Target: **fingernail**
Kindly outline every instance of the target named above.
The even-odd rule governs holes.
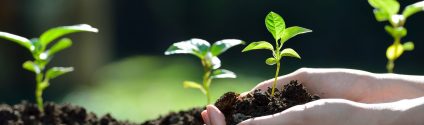
[[[211,125],[208,115],[207,110],[205,110],[201,112],[201,115],[203,120],[206,125]]]

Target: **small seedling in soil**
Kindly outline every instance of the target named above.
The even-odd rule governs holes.
[[[38,38],[29,39],[16,35],[4,32],[0,32],[0,37],[14,42],[26,48],[33,56],[34,60],[30,61],[30,60],[23,63],[23,68],[32,72],[35,73],[36,77],[35,79],[36,83],[35,98],[39,109],[42,113],[44,111],[43,104],[43,100],[42,96],[43,92],[50,84],[50,80],[67,73],[73,71],[73,67],[52,67],[46,71],[46,67],[52,59],[56,53],[68,48],[72,45],[71,39],[67,38],[63,38],[59,40],[48,49],[47,48],[49,44],[53,42],[57,39],[65,35],[78,32],[93,32],[97,33],[98,29],[94,28],[89,25],[85,24],[78,25],[68,26],[63,26],[50,29],[45,32]]]
[[[406,7],[401,14],[398,14],[400,7],[399,1],[393,0],[368,0],[369,4],[374,8],[373,12],[377,21],[382,22],[387,21],[391,24],[385,26],[385,31],[389,34],[394,38],[394,42],[387,48],[386,52],[386,56],[388,60],[386,67],[388,72],[391,73],[393,72],[395,64],[394,65],[395,60],[399,58],[403,53],[405,51],[411,51],[414,49],[414,45],[412,41],[409,41],[402,44],[401,39],[407,35],[407,30],[404,26],[407,19],[409,17],[416,13],[424,10],[424,1],[418,2],[413,4]]]
[[[320,97],[310,94],[306,88],[301,84],[296,81],[292,81],[283,87],[283,90],[275,90],[274,96],[271,96],[272,89],[268,88],[265,92],[261,92],[261,90],[256,90],[253,92],[249,93],[245,96],[241,97],[237,93],[229,92],[223,95],[215,104],[220,111],[224,114],[227,125],[235,125],[243,121],[251,118],[263,116],[270,115],[281,112],[293,106],[307,103],[319,99]]]
[[[209,87],[211,83],[212,79],[221,78],[236,78],[236,74],[228,70],[222,69],[217,69],[221,67],[221,62],[218,56],[230,48],[237,45],[243,44],[243,41],[235,39],[226,39],[219,41],[215,42],[212,46],[207,41],[200,39],[195,38],[185,41],[178,42],[173,44],[165,51],[165,55],[178,54],[190,54],[194,55],[200,59],[204,70],[203,81],[203,85],[192,81],[184,81],[183,84],[184,88],[192,88],[199,89],[202,93],[206,95],[207,99],[207,104],[210,104],[211,99]]]
[[[287,28],[285,22],[281,16],[276,13],[272,12],[271,12],[266,16],[265,20],[265,24],[267,29],[272,35],[275,41],[275,46],[266,41],[263,41],[253,42],[243,49],[242,52],[245,52],[253,50],[264,49],[271,50],[273,57],[266,59],[265,63],[269,65],[275,65],[276,63],[276,70],[275,75],[274,82],[272,86],[271,96],[274,96],[275,89],[280,68],[280,62],[283,56],[284,57],[290,57],[301,58],[298,53],[294,50],[290,48],[286,48],[282,50],[284,43],[291,38],[297,35],[305,33],[312,32],[311,30],[304,28],[296,26],[291,27]]]

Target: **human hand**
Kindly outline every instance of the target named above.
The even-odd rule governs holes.
[[[361,103],[379,103],[395,101],[402,99],[416,98],[424,95],[424,89],[423,85],[424,79],[422,76],[412,76],[392,74],[375,74],[358,70],[344,69],[319,69],[303,68],[284,76],[278,78],[278,88],[292,80],[299,80],[311,93],[315,93],[319,95],[323,98],[339,98],[337,99],[324,99],[308,103],[304,105],[296,106],[279,113],[269,116],[260,117],[255,120],[248,120],[241,123],[260,123],[261,119],[268,122],[270,124],[276,123],[283,124],[283,122],[292,123],[303,118],[296,118],[300,116],[315,116],[313,117],[307,117],[309,121],[315,123],[313,118],[320,118],[320,123],[336,123],[342,119],[333,116],[335,112],[339,116],[344,116],[338,114],[347,114],[352,117],[352,111],[371,111],[369,106],[368,108]],[[215,125],[225,124],[224,117],[216,107],[212,106],[208,106],[207,110],[202,113],[202,116],[208,121]],[[259,84],[251,90],[259,89],[264,90],[272,84],[272,79]],[[361,121],[368,118],[366,114],[358,113],[358,116],[365,117]],[[369,121],[365,120],[365,123],[372,123]],[[320,114],[318,115],[307,115],[309,114]],[[284,117],[284,120],[283,120],[278,117]],[[297,116],[293,114],[302,114]],[[290,120],[291,117],[296,120]],[[328,117],[324,115],[328,113]],[[304,107],[303,109],[298,107]]]
[[[322,98],[334,98],[345,99],[357,102],[368,103],[379,103],[396,101],[398,100],[416,98],[424,95],[424,76],[417,76],[393,74],[377,74],[358,70],[334,68],[301,68],[294,72],[280,77],[278,79],[277,88],[279,88],[293,80],[297,80],[305,86],[311,93],[319,95]],[[250,91],[257,89],[265,90],[272,85],[274,79],[272,79],[260,83]]]
[[[370,123],[376,122],[376,118],[372,117],[373,113],[366,112],[365,107],[362,107],[357,103],[351,101],[340,99],[323,99],[315,101],[302,105],[298,105],[290,108],[282,112],[271,115],[259,117],[254,118],[243,121],[238,125],[307,125],[311,124],[318,125],[341,125],[358,124],[362,123],[366,124],[371,125]],[[207,125],[225,125],[225,118],[218,108],[213,105],[208,105],[206,110],[202,112],[202,116],[204,120]],[[359,120],[352,120],[357,119]]]
[[[401,100],[396,102],[373,104],[368,104],[355,102],[343,99],[323,99],[307,103],[303,105],[299,105],[295,106],[276,114],[253,118],[243,121],[238,125],[309,125],[311,124],[318,125],[393,125],[407,124],[408,125],[420,125],[424,124],[424,119],[421,118],[424,114],[424,97]],[[208,105],[206,110],[201,113],[204,120],[207,125],[226,125],[224,115],[219,110],[219,109],[212,105]]]

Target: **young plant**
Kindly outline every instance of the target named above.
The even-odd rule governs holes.
[[[276,69],[274,81],[272,88],[271,96],[274,96],[274,93],[280,68],[280,62],[282,58],[287,56],[290,57],[301,58],[297,52],[290,48],[286,48],[282,50],[284,43],[291,38],[297,35],[305,33],[312,32],[311,30],[304,28],[296,26],[286,28],[285,22],[281,16],[276,13],[272,12],[271,12],[266,16],[265,20],[265,24],[267,29],[272,35],[275,41],[275,47],[267,41],[263,41],[253,42],[243,49],[242,52],[244,52],[252,50],[264,49],[271,50],[273,56],[265,60],[265,63],[269,65],[275,65],[276,63]]]
[[[173,44],[165,51],[165,55],[178,54],[190,54],[194,55],[200,59],[204,70],[203,81],[203,85],[192,81],[184,81],[183,84],[184,88],[192,88],[199,89],[202,93],[206,95],[207,99],[207,104],[210,104],[211,100],[210,90],[209,87],[211,83],[212,79],[221,78],[236,78],[236,74],[228,70],[222,69],[217,69],[221,67],[221,62],[218,56],[227,50],[232,47],[243,43],[243,41],[234,39],[226,39],[219,41],[215,42],[212,46],[207,41],[200,39],[195,38],[185,41],[178,42]]]
[[[58,27],[50,29],[42,34],[39,38],[28,39],[23,37],[8,33],[4,32],[0,32],[0,37],[14,42],[26,48],[32,55],[34,59],[33,62],[29,60],[23,63],[23,68],[32,72],[35,73],[36,77],[35,79],[36,83],[35,97],[39,110],[43,112],[43,101],[42,94],[45,89],[50,85],[50,80],[55,78],[66,73],[73,71],[73,67],[52,67],[46,71],[46,67],[56,53],[61,51],[71,46],[73,42],[68,38],[63,38],[59,40],[48,49],[47,50],[48,45],[57,39],[65,35],[78,32],[93,32],[97,33],[98,29],[94,28],[89,25],[85,24],[79,24],[81,25],[66,26]]]
[[[412,51],[414,48],[414,44],[411,40],[402,44],[401,39],[407,35],[407,30],[404,26],[407,18],[416,13],[424,10],[424,1],[418,2],[414,4],[408,6],[403,10],[402,14],[398,14],[400,6],[397,0],[368,0],[370,5],[376,9],[373,10],[376,20],[380,22],[387,21],[391,24],[385,26],[385,31],[394,38],[394,42],[387,48],[386,52],[386,56],[388,60],[386,67],[388,72],[391,73],[393,72],[395,64],[394,65],[395,60],[399,58],[403,53],[405,51]]]

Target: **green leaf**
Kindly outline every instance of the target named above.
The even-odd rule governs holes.
[[[23,68],[32,72],[36,73],[40,73],[41,71],[39,67],[40,66],[38,66],[33,62],[31,61],[27,61],[23,63]]]
[[[404,50],[406,51],[410,51],[414,50],[414,43],[411,41],[407,41],[409,42],[406,42],[402,45]]]
[[[387,59],[392,60],[394,60],[401,56],[404,51],[404,49],[402,45],[400,44],[392,44],[392,45],[388,47],[386,51],[386,55]]]
[[[277,63],[277,60],[273,57],[269,57],[271,58],[267,58],[265,62],[266,62],[267,65],[273,65]]]
[[[390,15],[386,12],[378,9],[374,9],[373,12],[375,16],[376,20],[380,22],[388,20],[390,17]]]
[[[385,28],[386,31],[395,38],[402,37],[406,36],[407,35],[407,31],[404,27],[400,27],[394,28],[392,26],[386,25]]]
[[[223,39],[225,40],[218,41],[213,44],[211,48],[212,55],[217,56],[224,52],[230,48],[237,45],[244,44],[244,42],[240,40],[236,39]]]
[[[261,41],[257,42],[253,42],[251,43],[241,51],[244,52],[253,50],[262,49],[267,49],[273,51],[274,51],[273,45],[272,45],[269,43],[265,41]]]
[[[265,22],[267,30],[272,34],[275,40],[281,39],[280,38],[285,28],[285,23],[282,17],[276,13],[272,12],[270,12],[266,17]]]
[[[212,77],[213,78],[236,78],[236,77],[235,73],[232,72],[228,70],[224,69],[218,69],[214,71],[213,70]]]
[[[194,38],[189,40],[175,43],[170,46],[165,52],[165,55],[178,54],[192,54],[199,57],[200,58],[204,58],[209,50],[210,45],[207,41],[200,39]]]
[[[15,42],[31,51],[34,51],[35,48],[34,47],[31,43],[29,39],[16,35],[5,32],[0,32],[0,38],[2,38]]]
[[[290,48],[285,48],[287,49],[282,50],[280,54],[280,58],[283,57],[287,56],[290,57],[294,57],[300,59],[301,59],[300,55],[295,51],[294,50]]]
[[[400,4],[395,0],[368,0],[369,4],[373,7],[382,11],[384,11],[390,15],[393,15],[398,13],[400,6]]]
[[[402,15],[406,18],[407,18],[412,15],[420,11],[424,11],[424,1],[420,1],[420,2],[415,3],[406,7],[403,12]]]
[[[46,74],[46,78],[49,79],[53,79],[57,77],[66,73],[71,72],[74,70],[73,67],[54,67],[50,69],[49,69]]]
[[[47,51],[46,50],[48,57],[52,56],[56,53],[62,51],[64,49],[69,48],[72,44],[72,43],[71,39],[67,38],[64,38],[60,40],[55,44]]]
[[[281,45],[285,43],[284,42],[297,35],[306,33],[311,32],[312,32],[312,30],[296,26],[292,26],[294,27],[290,27],[284,30],[282,35],[281,38],[280,43],[281,41]]]
[[[186,88],[192,88],[201,90],[203,94],[206,94],[206,92],[204,88],[199,84],[195,82],[191,81],[184,81],[183,83],[183,87]]]
[[[43,46],[47,46],[49,43],[58,38],[68,34],[80,32],[92,32],[97,33],[98,31],[98,29],[94,28],[89,25],[85,24],[78,24],[80,25],[67,26],[63,26],[50,29],[42,34],[40,37],[40,40]]]

